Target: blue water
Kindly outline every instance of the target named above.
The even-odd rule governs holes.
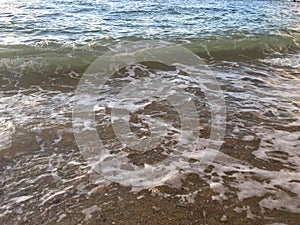
[[[184,1],[176,0],[171,1],[155,0],[115,0],[111,1],[105,0],[89,0],[85,1],[77,0],[58,1],[54,0],[45,1],[41,0],[28,1],[24,0],[17,1],[9,0],[1,3],[0,27],[1,33],[0,44],[34,43],[43,40],[63,42],[70,41],[80,43],[94,40],[111,38],[115,39],[127,37],[144,38],[150,38],[170,40],[176,39],[183,40],[194,38],[210,38],[216,36],[228,37],[239,36],[248,36],[278,33],[285,33],[291,30],[299,30],[300,4],[288,1],[253,0],[249,1],[241,0],[188,0]]]

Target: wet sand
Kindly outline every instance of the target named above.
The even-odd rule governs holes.
[[[300,127],[298,122],[299,118],[299,103],[296,98],[285,97],[283,83],[287,84],[291,95],[297,96],[297,87],[298,78],[293,77],[293,72],[298,73],[294,68],[289,71],[290,80],[285,77],[289,74],[267,69],[259,64],[250,66],[245,64],[212,63],[226,98],[227,112],[227,122],[225,138],[218,156],[205,170],[198,169],[199,159],[191,159],[191,167],[181,169],[175,178],[166,183],[150,187],[135,188],[123,186],[113,182],[106,182],[91,171],[91,167],[83,157],[75,142],[70,112],[66,110],[62,112],[63,117],[56,117],[55,121],[48,120],[38,130],[33,120],[29,120],[27,129],[16,128],[11,148],[1,150],[1,193],[0,224],[179,224],[297,224],[300,219],[299,192],[299,155],[298,151]],[[201,124],[199,137],[206,141],[210,137],[209,111],[203,98],[203,93],[196,91],[196,101],[199,111]],[[153,164],[163,159],[164,148],[156,151],[142,153],[129,150],[129,158],[134,165],[142,166],[146,163]],[[100,115],[98,131],[105,143],[110,144],[112,150],[118,150],[119,146],[109,126],[102,133],[103,125]],[[137,113],[150,113],[152,108],[170,112],[164,119],[178,121],[178,116],[165,101]],[[27,111],[23,106],[22,110],[35,118],[35,107]],[[165,147],[176,145],[175,141],[166,143]],[[58,109],[63,109],[68,103],[58,105]],[[56,99],[55,94],[50,93],[51,99]],[[264,75],[264,70],[268,70],[268,76]],[[58,91],[60,97],[65,96]],[[44,97],[48,93],[42,92]]]

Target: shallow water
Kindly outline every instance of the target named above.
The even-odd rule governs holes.
[[[0,220],[2,224],[148,224],[186,224],[219,224],[226,214],[229,224],[297,224],[300,218],[300,120],[300,91],[299,20],[300,4],[286,1],[167,1],[51,1],[45,2],[36,0],[29,3],[8,1],[2,3],[0,47],[0,125],[0,174]],[[218,82],[225,100],[226,130],[220,151],[214,161],[204,166],[201,160],[211,139],[213,110],[206,92],[215,91],[208,76],[194,77],[192,68],[179,64],[169,66],[156,62],[143,62],[125,67],[110,77],[105,86],[100,87],[95,83],[86,83],[86,90],[96,90],[82,99],[75,95],[84,73],[98,57],[125,44],[147,46],[147,39],[163,40],[176,44],[182,44],[203,59]],[[125,141],[135,140],[131,133],[122,132],[114,127],[114,121],[123,121],[124,117],[116,115],[116,109],[130,111],[129,123],[131,132],[141,140],[145,140],[156,131],[163,140],[150,150],[146,147],[140,150]],[[75,138],[95,128],[106,152],[96,160],[89,160]],[[94,103],[95,124],[87,120],[77,111],[74,116],[74,106],[79,102],[87,105]],[[182,121],[192,121],[191,127],[198,129],[199,140],[195,141],[195,132],[182,132]],[[191,107],[183,117],[178,109],[188,103],[193,103],[197,111],[197,119]],[[174,92],[188,101],[169,104]],[[161,168],[161,162],[171,158],[175,161],[170,161]],[[215,151],[206,151],[209,156]]]

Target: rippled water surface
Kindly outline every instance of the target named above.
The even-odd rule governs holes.
[[[128,0],[116,1],[42,1],[1,1],[0,15],[0,224],[247,224],[297,224],[300,219],[300,56],[299,3],[288,1],[240,1],[236,0],[208,1],[132,1]],[[201,57],[207,66],[196,72],[209,71],[209,76],[194,76],[194,68],[179,62],[171,65],[153,61],[142,62],[126,65],[109,77],[104,86],[96,82],[83,82],[83,75],[97,58],[126,44],[132,46],[149,47],[149,38],[164,46],[166,42],[185,47],[190,53]],[[221,127],[226,128],[218,156],[208,165],[204,165],[201,158],[215,154],[214,149],[209,148],[214,131],[213,112],[216,108],[212,107],[210,101],[216,90],[212,84],[211,76],[215,77],[225,101],[225,106],[220,108],[227,117]],[[95,129],[101,144],[87,145],[89,154],[101,146],[101,155],[90,160],[78,143],[78,136]],[[160,134],[161,140],[152,148],[131,146],[132,140],[148,140],[152,134]],[[131,126],[127,133],[113,126],[116,120],[120,125],[125,121]],[[182,132],[183,121],[189,121],[197,132]],[[82,116],[92,103],[92,122]],[[78,95],[78,85],[83,85],[87,94]],[[76,111],[74,107],[79,104],[88,106]],[[185,101],[169,101],[175,96]],[[198,114],[193,114],[193,109],[185,106],[194,106]],[[122,111],[130,112],[128,117],[123,117]],[[185,115],[180,113],[183,106]],[[194,141],[195,134],[198,142]]]
[[[29,2],[21,0],[22,1],[6,1],[2,3],[1,24],[1,41],[8,43],[33,42],[41,40],[88,42],[93,39],[130,37],[135,38],[167,38],[182,39],[217,36],[215,37],[225,36],[230,37],[234,36],[264,34],[288,29],[299,23],[299,6],[295,3],[284,1],[268,1],[264,0],[248,1],[235,0],[231,1],[199,1],[195,0],[179,1],[139,1],[135,0],[111,1],[92,0],[84,1],[79,0],[59,1],[46,1],[34,0]]]

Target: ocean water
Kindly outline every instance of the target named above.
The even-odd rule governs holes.
[[[219,224],[225,222],[232,224],[297,224],[300,218],[300,7],[299,2],[259,0],[248,1],[236,0],[221,0],[153,1],[123,0],[115,1],[87,0],[1,1],[0,21],[0,224]],[[106,59],[115,55],[127,63],[113,71],[114,63],[107,68]],[[106,72],[107,80],[93,76],[102,70]],[[137,63],[130,57],[137,56]]]

